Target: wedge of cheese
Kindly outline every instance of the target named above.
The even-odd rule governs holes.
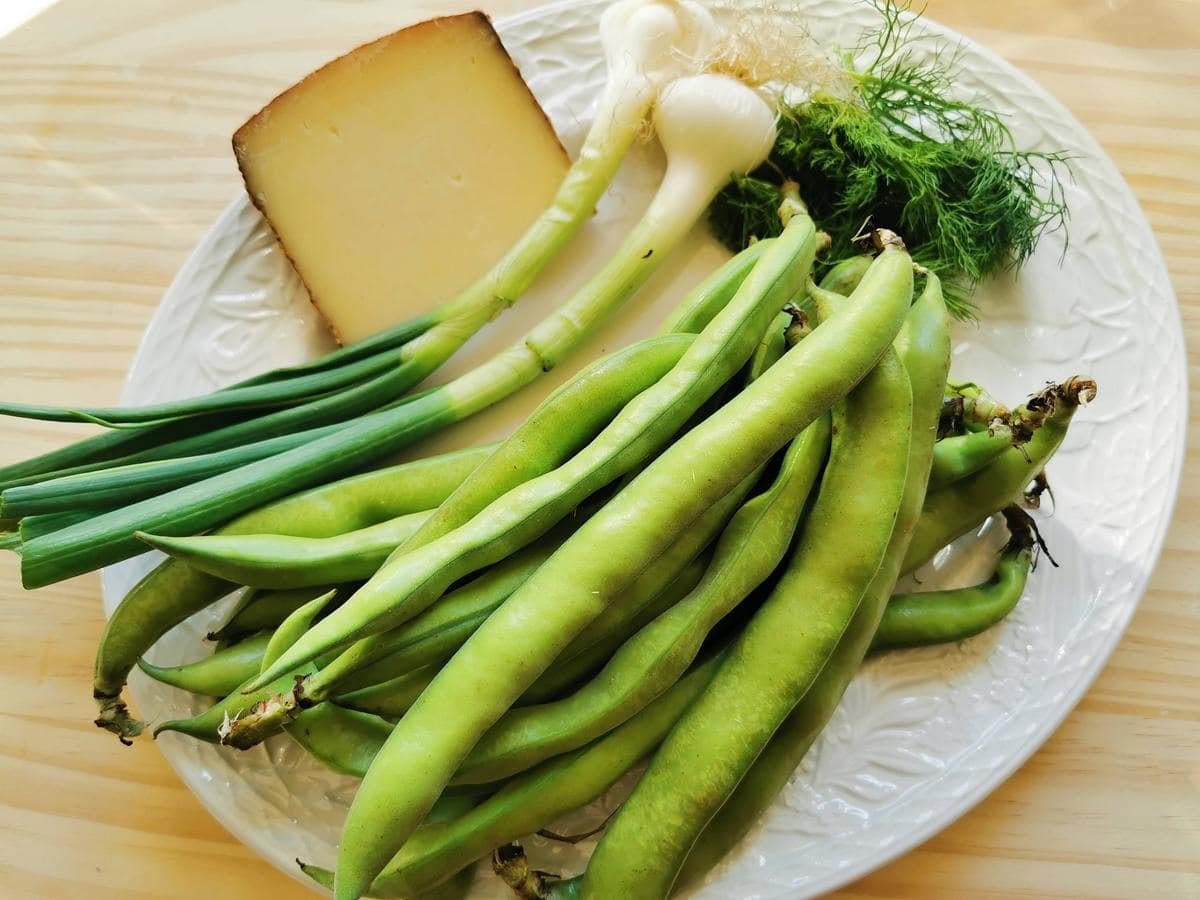
[[[483,13],[475,12],[423,22],[367,44],[331,62],[273,100],[234,134],[233,146],[249,195],[269,222],[338,342],[351,343],[448,299],[489,269],[549,204],[570,162],[551,126]]]

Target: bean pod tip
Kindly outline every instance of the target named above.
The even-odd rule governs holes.
[[[132,716],[126,704],[118,697],[108,697],[96,696],[99,706],[99,714],[94,721],[95,725],[116,735],[122,744],[128,746],[132,745],[132,739],[142,734],[145,728],[145,723]]]
[[[537,900],[548,897],[547,880],[557,878],[550,873],[532,869],[521,843],[513,842],[498,847],[494,852],[492,858],[492,870],[517,896],[526,900]]]

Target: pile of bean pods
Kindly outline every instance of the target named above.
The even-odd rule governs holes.
[[[822,238],[807,214],[786,210],[783,233],[736,256],[685,298],[656,335],[600,359],[555,392],[504,441],[356,475],[264,505],[203,536],[139,536],[169,555],[119,604],[102,639],[94,686],[103,724],[128,741],[141,730],[120,697],[131,669],[216,702],[190,719],[157,723],[155,728],[242,750],[281,733],[337,772],[361,778],[333,870],[304,862],[304,872],[342,897],[462,897],[478,860],[491,858],[496,874],[522,897],[665,898],[696,883],[742,839],[799,765],[868,653],[968,638],[999,622],[1021,598],[1039,541],[1020,504],[1063,439],[1075,410],[1096,394],[1093,381],[1070,377],[1009,410],[977,385],[949,382],[949,322],[938,278],[915,267],[899,237],[876,231],[875,253],[844,260],[815,285],[810,274]],[[550,876],[533,868],[515,840],[596,799],[643,762],[647,768],[604,831],[584,873]],[[1011,533],[988,582],[958,590],[896,593],[898,580],[998,513]],[[242,587],[240,599],[202,660],[171,669],[152,665],[145,656],[168,630]]]

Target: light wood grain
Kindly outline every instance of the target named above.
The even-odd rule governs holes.
[[[413,20],[470,7],[468,1],[340,2],[329,0],[126,0],[120,3],[64,0],[0,44],[0,397],[97,404],[114,402],[145,324],[172,275],[239,185],[227,140],[233,128],[273,94],[336,53]],[[957,823],[917,850],[839,893],[838,897],[1200,897],[1200,460],[1193,440],[1174,523],[1158,571],[1126,637],[1085,699],[1052,738],[1010,781]],[[20,590],[15,559],[0,553],[0,895],[8,897],[303,898],[313,894],[261,862],[212,820],[147,741],[126,750],[92,727],[88,686],[92,656],[102,625],[98,577],[91,575],[32,594]],[[1200,318],[1200,5],[1182,0],[1010,0],[1004,3],[930,0],[927,13],[992,48],[1041,82],[1091,129],[1137,192],[1167,256],[1184,314],[1192,385],[1196,384]],[[0,464],[57,447],[82,430],[64,426],[6,421],[0,431]],[[485,6],[498,16],[534,5],[529,0],[495,0]]]

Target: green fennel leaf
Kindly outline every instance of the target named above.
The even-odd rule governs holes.
[[[905,239],[916,261],[938,273],[946,284],[948,301],[955,314],[966,319],[975,313],[969,297],[979,280],[1025,262],[1044,233],[1065,227],[1067,212],[1062,177],[1069,174],[1067,153],[1020,151],[1001,115],[955,95],[954,87],[962,66],[957,49],[941,47],[930,53],[915,52],[911,32],[916,19],[905,0],[873,0],[882,22],[843,57],[847,77],[845,93],[820,88],[801,104],[781,102],[778,137],[768,162],[750,176],[737,179],[718,196],[710,211],[710,222],[718,238],[735,250],[755,239],[779,233],[780,182],[795,180],[814,220],[832,237],[831,262],[856,252],[854,240],[866,224],[893,229]]]

